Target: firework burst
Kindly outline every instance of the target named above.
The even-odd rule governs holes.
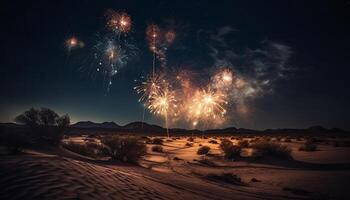
[[[112,10],[108,10],[106,13],[107,21],[107,27],[111,30],[116,32],[119,34],[124,33],[122,34],[126,34],[131,31],[132,23],[131,17],[126,13],[122,12],[117,12]]]
[[[139,102],[148,102],[153,96],[157,96],[161,94],[163,89],[165,88],[165,79],[164,74],[160,73],[158,73],[148,77],[148,79],[142,82],[141,83],[139,86],[134,87],[137,93],[141,95],[140,99],[139,97]]]
[[[219,91],[214,91],[210,89],[204,90],[205,89],[197,91],[192,98],[188,100],[186,107],[187,107],[187,118],[192,121],[193,125],[197,125],[200,121],[209,122],[221,123],[226,113],[227,112],[225,108],[228,103],[226,100],[226,95]]]

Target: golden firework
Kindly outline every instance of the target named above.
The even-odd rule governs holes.
[[[108,10],[106,14],[107,18],[107,27],[108,27],[112,30],[117,31],[124,34],[128,33],[131,29],[132,25],[132,21],[130,16],[126,13],[122,12],[117,12],[112,10]]]
[[[226,97],[222,92],[218,91],[214,91],[210,89],[205,90],[197,91],[194,95],[192,99],[188,101],[187,109],[188,107],[187,117],[193,121],[193,124],[198,125],[196,124],[200,121],[219,120],[222,120],[226,112],[225,106],[227,105]]]

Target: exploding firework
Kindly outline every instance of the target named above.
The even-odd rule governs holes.
[[[226,100],[227,96],[219,91],[214,91],[209,89],[205,90],[204,89],[196,92],[193,96],[187,103],[186,108],[187,106],[187,118],[193,121],[193,125],[197,125],[201,121],[208,122],[221,123],[226,113],[227,112],[225,108],[228,103]]]
[[[122,41],[120,40],[112,34],[100,37],[99,35],[94,48],[94,59],[93,66],[94,70],[93,71],[98,73],[102,75],[107,84],[106,84],[108,92],[110,85],[112,85],[112,77],[116,75],[119,71],[127,65],[129,60],[136,54],[137,50],[135,46],[126,42],[125,40]]]
[[[139,99],[140,102],[144,102],[145,107],[148,108],[151,113],[164,117],[168,135],[169,137],[168,128],[168,118],[177,115],[177,102],[175,92],[170,89],[171,87],[165,79],[164,73],[158,73],[151,76],[145,81],[141,83],[141,85],[134,87],[138,94],[141,94],[141,97]]]
[[[153,96],[157,96],[161,94],[163,89],[165,88],[165,79],[164,74],[160,73],[158,73],[151,76],[149,76],[147,80],[142,82],[139,86],[134,87],[137,93],[141,95],[140,99],[139,97],[139,102],[145,102],[147,103]]]
[[[170,115],[168,114],[172,114],[176,115],[175,113],[175,109],[177,108],[175,95],[173,91],[170,91],[167,87],[165,90],[160,92],[160,94],[152,95],[150,99],[148,101],[148,108],[150,111],[150,112],[163,117],[166,118]]]
[[[162,67],[166,67],[166,60],[167,62],[166,53],[167,51],[169,46],[173,43],[176,37],[176,34],[174,30],[165,31],[159,28],[159,26],[152,24],[147,27],[146,32],[146,38],[148,42],[150,51],[154,54],[154,60],[156,56],[161,63]]]
[[[70,37],[72,38],[67,39],[65,43],[66,47],[68,50],[69,51],[70,51],[77,48],[82,48],[84,47],[84,43],[76,38],[77,37]]]
[[[121,12],[117,12],[112,10],[108,10],[106,14],[107,20],[107,27],[112,30],[117,32],[119,34],[121,33],[126,34],[131,30],[132,24],[131,18],[127,13]]]
[[[95,46],[96,53],[95,54],[98,64],[97,71],[101,72],[109,76],[111,76],[115,75],[118,71],[119,70],[126,65],[127,57],[128,59],[126,52],[122,49],[121,45],[117,43],[118,42],[112,39],[106,38],[103,40],[98,42]]]

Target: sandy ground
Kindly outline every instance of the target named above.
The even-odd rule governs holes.
[[[318,152],[302,152],[297,150],[303,142],[284,143],[292,148],[295,161],[284,161],[268,160],[263,162],[237,161],[229,161],[223,160],[217,144],[208,143],[209,139],[196,138],[192,147],[186,146],[187,138],[183,138],[163,143],[164,154],[150,151],[152,145],[148,145],[149,152],[140,162],[140,166],[135,166],[119,163],[113,163],[88,159],[62,149],[48,153],[41,153],[34,151],[27,151],[25,155],[11,156],[0,156],[0,199],[236,199],[240,200],[249,199],[350,199],[350,167],[345,163],[349,163],[350,148],[341,147],[337,148],[329,145],[321,145]],[[209,173],[219,174],[225,172],[230,172],[238,175],[246,185],[242,186],[229,184],[221,182],[209,180],[203,177]],[[200,156],[196,154],[200,144],[211,146],[210,156]],[[216,166],[209,166],[196,161],[205,158],[211,160]],[[304,190],[302,194],[283,189],[287,187]],[[251,182],[252,177],[260,182]],[[82,138],[72,138],[77,141]]]

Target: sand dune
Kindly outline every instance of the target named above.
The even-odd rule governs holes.
[[[211,160],[218,166],[214,167],[204,165],[194,161],[201,158],[196,153],[199,143],[211,146],[213,154],[219,153],[218,144],[210,144],[206,140],[196,139],[192,148],[183,145],[188,141],[184,138],[170,142],[166,142],[163,146],[166,152],[162,153],[149,151],[147,155],[140,161],[141,166],[137,166],[87,158],[63,149],[45,151],[26,151],[25,155],[9,156],[0,156],[0,199],[132,199],[237,199],[241,200],[248,199],[343,199],[348,197],[348,190],[347,181],[350,175],[348,168],[342,167],[319,170],[320,160],[314,163],[309,163],[312,153],[307,153],[295,151],[293,156],[310,164],[298,161],[290,162],[286,164],[253,163],[244,161],[228,162],[219,157],[211,157]],[[229,184],[210,180],[203,178],[203,174],[212,173],[221,173],[226,172],[238,174],[247,185],[243,186]],[[345,152],[342,148],[335,150],[331,147],[325,147],[321,152],[312,152],[322,154],[325,161],[329,161],[338,151]],[[284,190],[285,187],[300,188],[310,193],[302,195]],[[260,182],[252,183],[251,178],[257,178]],[[298,147],[298,143],[292,144]],[[346,155],[342,161],[346,161]],[[330,166],[336,165],[330,162]]]
[[[237,187],[234,189],[229,186],[224,186],[192,177],[175,174],[161,173],[135,166],[92,163],[59,156],[55,156],[43,154],[35,154],[33,155],[11,156],[3,156],[0,162],[0,184],[1,190],[0,195],[1,199],[267,199],[276,198],[283,199],[284,196],[276,196],[255,191],[251,188]]]

